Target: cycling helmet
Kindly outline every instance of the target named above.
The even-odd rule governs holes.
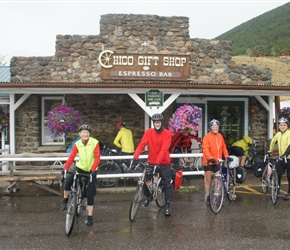
[[[91,134],[91,127],[89,125],[85,124],[84,124],[80,126],[78,130],[78,132],[81,132],[83,130],[88,130]]]
[[[214,119],[210,121],[208,125],[210,129],[213,125],[217,125],[220,126],[220,122],[218,120]]]
[[[164,118],[162,114],[158,113],[157,113],[153,115],[152,116],[151,118],[153,122],[156,121],[163,121]]]
[[[287,123],[288,125],[288,119],[287,119],[283,117],[281,117],[278,121],[278,123]]]
[[[124,122],[120,122],[118,123],[117,124],[117,128],[124,127],[126,127],[126,124]]]

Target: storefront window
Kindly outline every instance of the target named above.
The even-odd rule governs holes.
[[[62,105],[64,102],[64,97],[62,96],[52,96],[48,97],[42,97],[42,129],[42,145],[65,145],[65,136],[60,136],[54,137],[48,129],[46,117],[49,111],[58,106]]]
[[[242,102],[228,102],[230,103],[225,102],[221,103],[215,102],[209,102],[209,121],[213,119],[215,119],[219,120],[221,124],[220,127],[219,132],[223,134],[225,141],[227,145],[231,145],[234,142],[242,138],[243,125],[244,103]]]

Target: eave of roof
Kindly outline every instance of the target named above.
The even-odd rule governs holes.
[[[181,89],[223,89],[256,90],[277,90],[290,91],[290,86],[282,85],[268,85],[238,84],[231,84],[209,83],[200,83],[189,81],[178,82],[168,81],[117,81],[100,81],[96,82],[8,82],[0,82],[0,89],[11,88],[117,88],[145,88],[152,89],[150,88],[170,89],[174,88]]]

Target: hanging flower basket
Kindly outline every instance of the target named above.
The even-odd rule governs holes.
[[[200,107],[189,105],[184,105],[180,107],[179,107],[172,116],[173,117],[169,119],[168,129],[173,135],[178,132],[187,133],[192,134],[190,135],[196,136],[201,122],[202,114],[202,110]]]
[[[79,113],[79,111],[73,108],[68,107],[65,105],[61,105],[57,107],[56,107],[50,111],[46,118],[47,120],[47,125],[49,129],[53,136],[62,136],[63,134],[76,133],[80,125],[81,120],[81,116]]]
[[[0,131],[3,131],[9,127],[9,115],[3,112],[4,111],[0,109]]]
[[[286,118],[288,121],[289,123],[290,119],[290,107],[285,107],[281,109],[280,110],[279,115],[279,119],[282,117]]]

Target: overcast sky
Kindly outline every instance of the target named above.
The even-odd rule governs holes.
[[[249,1],[245,0],[237,1],[232,0],[222,1],[215,0],[211,1],[199,1],[181,0],[177,1],[151,0],[107,1],[48,1],[44,0],[40,1],[4,1],[0,0],[0,21],[1,27],[0,52],[0,56],[5,57],[5,61],[9,63],[12,56],[51,56],[55,54],[55,43],[57,34],[95,35],[99,34],[99,26],[100,16],[106,14],[152,14],[162,16],[184,16],[189,17],[190,25],[190,34],[191,38],[201,38],[212,39],[249,20],[285,4],[288,1]]]

